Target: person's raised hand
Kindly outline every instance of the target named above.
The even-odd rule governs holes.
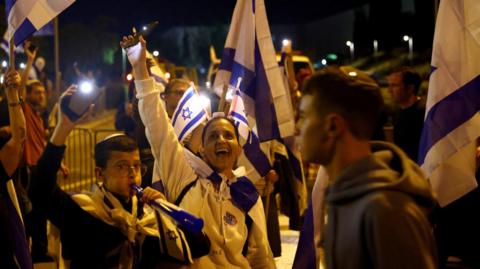
[[[145,64],[146,62],[146,42],[142,36],[141,35],[138,39],[134,36],[130,35],[128,36],[124,36],[121,42],[120,41],[120,46],[126,51],[128,59],[133,68],[141,64]]]
[[[5,85],[7,90],[18,90],[21,82],[21,77],[19,73],[14,69],[8,69],[5,75]]]
[[[88,109],[78,120],[74,121],[71,120],[62,110],[61,105],[59,107],[58,121],[58,125],[62,125],[66,127],[66,128],[70,128],[73,129],[76,125],[87,122],[88,121],[92,118],[94,106],[95,105],[91,104]],[[78,86],[73,84],[71,84],[64,93],[60,96],[59,101],[60,104],[62,103],[63,99],[74,94],[78,91]]]
[[[33,45],[29,42],[31,41],[25,41],[24,46],[24,50],[27,57],[28,61],[33,62],[33,61],[36,57],[38,50],[38,48],[36,48],[32,50],[29,48]]]

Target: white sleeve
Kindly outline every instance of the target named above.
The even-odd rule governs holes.
[[[253,222],[249,232],[248,239],[248,245],[247,258],[252,269],[269,269],[276,268],[276,266],[267,237],[266,224],[262,201],[259,196],[259,200],[249,212],[249,216],[252,218]]]
[[[197,176],[185,158],[183,146],[180,144],[167,115],[162,101],[160,98],[160,89],[155,89],[153,77],[148,79],[135,81],[135,85],[137,93],[136,96],[139,100],[139,114],[145,126],[146,136],[150,144],[153,155],[155,159],[154,171],[154,175],[160,177],[163,183],[167,197],[170,202],[174,202],[186,185],[195,180]]]

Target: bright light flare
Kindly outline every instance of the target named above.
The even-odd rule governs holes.
[[[282,42],[282,44],[284,47],[290,45],[291,44],[291,40],[289,39],[283,39]]]
[[[126,77],[127,81],[132,81],[133,80],[133,76],[130,72]]]
[[[410,37],[408,35],[404,35],[403,38],[404,41],[406,42],[410,40]]]
[[[93,90],[93,83],[89,81],[84,81],[80,83],[80,92],[82,92],[84,94],[90,94]]]
[[[152,54],[154,55],[152,56],[158,57],[159,55],[159,51],[155,50],[155,52],[154,50]]]

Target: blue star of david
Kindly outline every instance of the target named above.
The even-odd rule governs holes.
[[[192,112],[190,110],[188,106],[187,108],[183,109],[182,112],[182,116],[184,120],[191,119]]]

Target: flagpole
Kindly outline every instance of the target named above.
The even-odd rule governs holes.
[[[223,88],[222,95],[217,108],[217,112],[224,112],[224,111],[226,96],[228,89],[228,83],[224,83],[223,86]]]
[[[59,26],[58,17],[54,17],[54,55],[55,75],[55,95],[60,94],[60,89],[61,85],[60,81],[61,77],[60,71],[59,54]]]
[[[13,36],[12,36],[9,43],[9,69],[15,69],[15,57],[14,50],[15,46],[14,44],[14,40]]]

